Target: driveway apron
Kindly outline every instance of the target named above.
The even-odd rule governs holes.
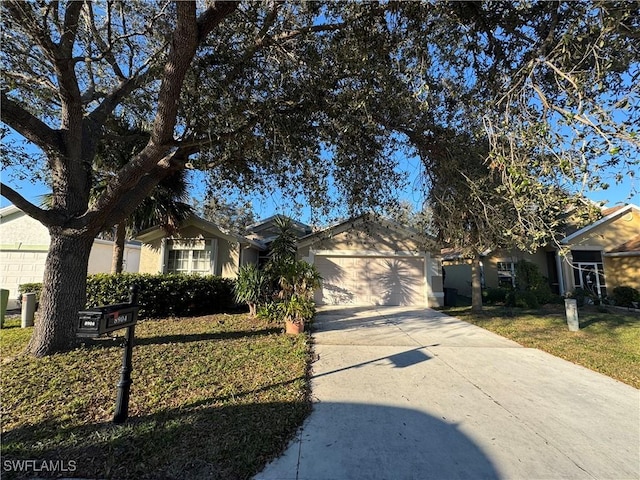
[[[312,368],[313,411],[287,450],[254,478],[261,480],[482,479],[640,479],[640,392],[635,388],[543,352],[527,348],[475,326],[433,310],[398,307],[334,308],[323,308],[317,316],[313,335],[317,359]]]

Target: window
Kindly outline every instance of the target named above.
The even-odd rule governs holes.
[[[214,274],[215,270],[213,261],[216,243],[214,239],[207,239],[196,238],[192,239],[169,240],[167,243],[167,251],[166,273],[172,273]]]
[[[513,262],[497,262],[498,284],[502,287],[515,287],[515,280],[516,276],[515,263]]]

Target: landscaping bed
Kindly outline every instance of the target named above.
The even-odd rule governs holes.
[[[0,333],[0,354],[2,358],[2,479],[56,476],[91,478],[147,479],[162,478],[246,479],[260,471],[266,463],[282,451],[310,411],[308,383],[309,339],[306,335],[290,336],[282,334],[282,327],[247,315],[218,314],[193,318],[178,318],[142,322],[136,327],[129,420],[121,426],[112,424],[117,384],[121,368],[122,337],[87,341],[82,348],[40,359],[29,357],[20,353],[27,343],[31,329],[19,329],[19,319],[9,319]],[[56,472],[42,471],[41,466],[57,467]],[[35,467],[27,462],[20,464],[17,460],[36,460]],[[30,471],[18,471],[20,466],[31,466]]]
[[[548,305],[536,310],[528,310],[498,306],[484,306],[482,314],[473,314],[469,306],[446,309],[447,313],[513,340],[525,347],[540,349],[561,358],[588,368],[628,384],[636,388],[640,388],[640,314],[602,307],[586,306],[579,309],[580,331],[571,333],[567,327],[564,305]]]

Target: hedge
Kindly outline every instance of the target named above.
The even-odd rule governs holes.
[[[87,278],[87,308],[104,305],[127,302],[130,294],[130,287],[136,283],[139,287],[140,318],[160,318],[170,316],[192,316],[233,311],[236,307],[233,291],[233,280],[215,276],[203,276],[179,274],[142,274],[124,273],[122,274],[100,274],[92,275]],[[28,284],[31,286],[39,284]]]

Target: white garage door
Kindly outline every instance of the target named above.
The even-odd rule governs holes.
[[[8,289],[10,292],[9,297],[11,301],[8,308],[14,308],[18,305],[14,302],[18,297],[18,285],[26,283],[42,282],[43,278],[45,261],[48,252],[34,251],[0,251],[0,283],[3,289]]]
[[[426,305],[425,295],[424,268],[424,259],[420,257],[378,257],[356,256],[323,256],[315,256],[314,262],[323,278],[321,291],[316,292],[315,299],[316,303],[321,305]]]

